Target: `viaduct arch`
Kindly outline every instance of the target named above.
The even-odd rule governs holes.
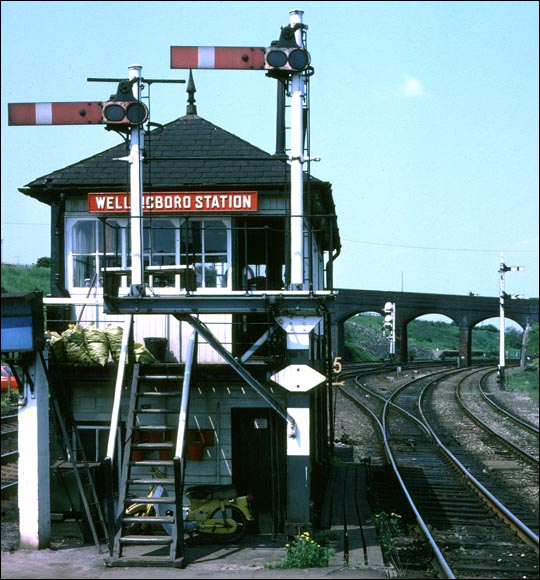
[[[382,291],[344,289],[337,289],[333,307],[332,324],[332,349],[335,356],[344,356],[344,324],[347,319],[358,313],[369,311],[382,312],[385,302],[393,302],[396,306],[396,358],[401,362],[406,362],[408,355],[408,344],[407,327],[409,322],[422,315],[434,313],[446,316],[459,326],[459,354],[466,367],[471,364],[472,329],[475,325],[484,320],[500,315],[499,297],[490,297]],[[505,301],[505,317],[515,322],[523,328],[539,322],[539,298],[509,300]]]

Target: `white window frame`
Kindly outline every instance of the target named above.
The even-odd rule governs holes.
[[[97,227],[99,219],[95,217],[78,215],[80,216],[66,216],[65,226],[65,239],[66,253],[65,257],[66,287],[72,295],[87,295],[91,279],[86,279],[86,286],[74,286],[74,279],[75,269],[74,262],[75,256],[73,238],[73,231],[76,224],[83,221],[96,223],[96,246],[93,252],[84,255],[93,256],[98,271],[100,271],[103,254],[99,252],[99,231]],[[219,273],[223,284],[218,287],[205,287],[205,283],[196,290],[208,293],[218,293],[232,289],[232,247],[231,218],[223,216],[199,216],[195,217],[189,216],[189,222],[222,222],[227,232],[226,250],[227,264],[225,271]],[[120,268],[127,269],[128,265],[127,249],[130,241],[127,228],[129,219],[122,217],[113,217],[122,227],[119,252],[120,260]],[[160,215],[153,219],[166,219],[175,222],[175,247],[174,251],[176,264],[180,264],[182,253],[180,229],[186,220],[185,216],[176,216]],[[170,287],[153,287],[154,275],[150,274],[148,278],[148,283],[158,295],[174,295],[186,290],[180,286],[181,278],[179,274],[175,274],[175,285]],[[121,280],[120,293],[125,295],[129,290],[127,276],[122,276]],[[94,285],[93,291],[102,292],[102,282],[100,276]],[[203,236],[201,252],[203,259],[202,264],[205,264],[204,238]],[[145,259],[149,255],[143,248]]]

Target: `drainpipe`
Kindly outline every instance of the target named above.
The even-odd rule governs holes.
[[[51,280],[51,292],[52,296],[65,297],[70,297],[70,294],[65,287],[65,269],[64,230],[65,200],[65,193],[60,193],[59,200],[52,203],[51,216],[51,222],[54,242],[52,259]]]

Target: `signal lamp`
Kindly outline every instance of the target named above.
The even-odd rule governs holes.
[[[145,122],[148,117],[148,110],[145,104],[134,100],[132,101],[110,101],[103,104],[103,122],[112,125],[118,125],[137,126]]]
[[[285,71],[300,72],[306,69],[310,63],[310,55],[305,49],[299,48],[290,48],[272,47],[267,49],[265,57],[265,69],[271,71],[278,70]]]

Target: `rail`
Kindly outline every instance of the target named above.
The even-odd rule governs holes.
[[[373,410],[361,400],[353,396],[345,390],[341,390],[343,394],[357,405],[363,408],[369,416],[379,433],[383,444],[386,457],[391,466],[402,489],[417,523],[433,555],[434,563],[437,568],[444,578],[451,579],[455,578],[438,545],[431,533],[428,526],[420,513],[401,476],[389,445],[384,424]],[[380,395],[370,390],[369,393],[383,402],[384,408],[391,403]],[[356,384],[361,387],[357,379],[357,374],[354,370],[349,368],[346,374],[350,377],[355,377]],[[377,372],[382,372],[379,367]]]
[[[465,466],[443,443],[437,435],[427,419],[422,409],[422,403],[427,389],[431,383],[423,389],[418,404],[420,412],[425,425],[439,448],[459,471],[462,475],[477,491],[487,504],[500,514],[504,521],[508,522],[513,530],[527,543],[537,550],[539,547],[539,537],[522,522],[480,482],[470,473],[470,469]]]
[[[19,453],[17,449],[13,449],[13,445],[11,440],[15,440],[15,447],[17,447],[18,425],[18,414],[6,414],[2,414],[2,451],[1,455],[2,463],[2,474],[1,491],[3,492],[12,489],[18,485],[18,473],[14,464],[18,458]],[[5,446],[9,449],[4,452]],[[6,446],[6,441],[8,442]]]
[[[538,436],[540,431],[539,432],[539,428],[521,419],[510,413],[505,409],[495,403],[486,393],[483,388],[485,380],[487,376],[483,377],[479,387],[480,392],[484,400],[493,408],[499,412],[504,416],[509,416],[513,422],[517,423],[524,429]],[[494,374],[498,371],[492,371],[492,374]]]
[[[426,478],[432,477],[423,469],[421,461],[422,453],[433,447],[451,462],[458,459],[448,450],[449,454],[445,453],[440,438],[435,434],[435,430],[429,423],[423,413],[419,418],[406,409],[412,409],[413,402],[420,406],[419,398],[410,396],[415,392],[409,393],[408,387],[416,383],[422,388],[424,394],[431,385],[438,383],[445,373],[443,371],[437,378],[429,377],[418,377],[401,385],[396,383],[394,392],[383,396],[374,389],[361,384],[357,379],[356,384],[368,393],[369,397],[361,396],[348,388],[340,390],[363,409],[367,410],[376,428],[384,437],[384,450],[398,481],[402,487],[404,495],[433,555],[432,565],[436,568],[440,576],[446,578],[456,578],[456,573],[448,558],[447,549],[441,546],[437,526],[431,518],[438,512],[424,512],[416,507],[415,500],[417,489],[407,489],[407,476],[416,486],[418,474],[407,473],[410,468],[415,472],[420,469]],[[477,491],[471,495],[470,502],[475,497],[483,496],[483,500],[489,507],[487,514],[498,509],[500,516],[520,540],[532,547],[532,551],[538,553],[538,536],[531,530],[481,482],[470,473],[471,466],[467,467],[458,460],[456,469]],[[400,428],[398,424],[388,425],[386,418],[390,410],[406,417],[414,423],[425,434],[415,436],[411,447],[405,445],[406,449],[400,449],[404,435],[411,436]],[[398,467],[398,459],[393,457],[391,443],[404,455],[399,461],[404,463]],[[469,374],[471,369],[454,370],[447,374],[458,376],[465,372]],[[384,413],[380,409],[372,411],[375,401],[384,402]],[[403,391],[403,401],[398,401],[398,395]],[[450,517],[445,510],[446,516],[438,514],[437,517]],[[405,469],[403,476],[399,469]],[[442,501],[437,494],[437,502]],[[429,381],[428,385],[424,386],[425,381]],[[448,502],[455,501],[449,497]],[[426,479],[426,484],[432,480]],[[454,513],[451,507],[449,513]],[[382,414],[383,420],[378,419]],[[447,542],[448,538],[441,540]]]
[[[538,455],[534,456],[529,453],[523,448],[514,443],[508,438],[501,434],[468,408],[466,403],[462,397],[462,389],[465,381],[460,381],[456,388],[456,398],[464,413],[482,429],[486,431],[490,436],[495,438],[512,451],[520,456],[526,461],[534,466],[538,467],[539,463]],[[522,429],[538,437],[538,429],[516,417],[495,404],[488,398],[483,390],[479,387],[482,398],[498,416],[502,417],[503,423],[506,420],[518,425]],[[483,375],[480,380],[481,383],[487,375]],[[534,443],[535,450],[537,448],[537,439]],[[490,374],[496,371],[490,371]]]

